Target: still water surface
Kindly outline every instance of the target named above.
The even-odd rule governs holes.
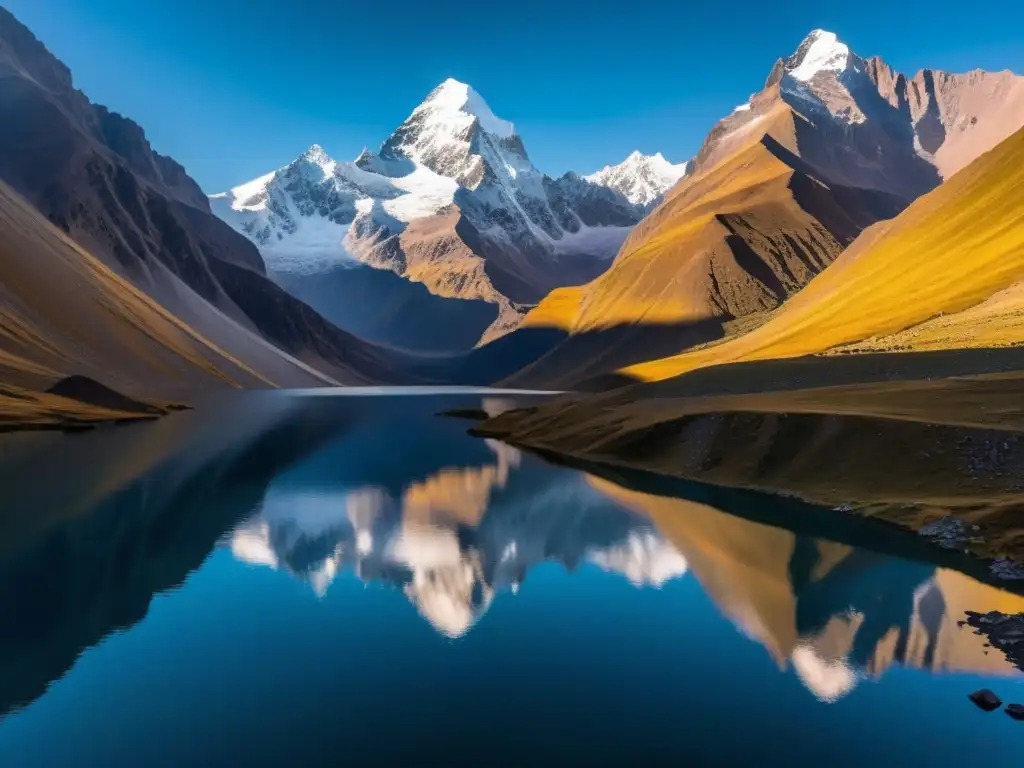
[[[964,610],[1024,611],[1024,599],[913,537],[772,497],[679,484],[670,494],[635,483],[629,488],[466,434],[467,422],[435,415],[455,406],[507,408],[509,397],[466,393],[444,395],[304,397],[255,392],[147,425],[76,435],[14,435],[0,443],[3,514],[0,527],[0,764],[5,766],[358,765],[440,760],[445,764],[483,765],[501,761],[606,765],[632,764],[947,765],[1014,759],[1024,743],[1024,726],[998,712],[983,714],[965,698],[978,687],[992,687],[1007,701],[1024,701],[1023,676],[960,621]]]

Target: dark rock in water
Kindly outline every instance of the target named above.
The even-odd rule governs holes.
[[[1006,707],[1005,711],[1008,715],[1016,720],[1024,721],[1024,705],[1012,703]]]
[[[91,405],[121,412],[159,415],[165,413],[161,408],[129,398],[88,377],[79,375],[72,375],[59,381],[48,389],[49,393]]]
[[[969,695],[970,700],[980,708],[986,711],[992,711],[999,708],[1002,704],[1002,702],[995,693],[988,689],[981,689]]]
[[[482,409],[468,408],[456,408],[440,412],[439,415],[455,418],[460,418],[478,421],[482,421],[487,419],[490,415]]]

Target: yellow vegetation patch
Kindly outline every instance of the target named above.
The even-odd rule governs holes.
[[[995,294],[984,302],[959,313],[944,314],[895,334],[871,338],[864,341],[836,348],[833,353],[854,352],[926,351],[954,348],[987,348],[1024,343],[1024,281]]]
[[[585,297],[587,286],[570,286],[556,289],[549,294],[532,310],[527,314],[523,321],[522,326],[551,327],[571,330],[579,314],[582,302]]]

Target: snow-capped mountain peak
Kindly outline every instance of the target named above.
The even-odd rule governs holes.
[[[211,195],[211,205],[216,208],[220,206],[237,211],[249,211],[253,212],[265,209],[268,201],[267,188],[276,175],[276,171],[261,176],[232,188],[226,192]]]
[[[412,114],[429,113],[433,119],[439,122],[457,123],[468,117],[477,119],[483,130],[499,138],[508,139],[515,135],[514,125],[496,116],[479,93],[467,84],[454,79],[448,78],[430,93],[424,102]]]
[[[809,110],[826,113],[846,124],[863,123],[867,118],[858,92],[867,92],[874,87],[866,72],[866,62],[855,54],[834,33],[819,29],[811,32],[802,42],[795,53],[778,63],[769,82],[778,76],[782,97],[798,111]]]
[[[319,168],[323,171],[324,178],[333,174],[337,166],[337,162],[331,158],[319,144],[312,144],[300,158],[303,161]]]
[[[379,153],[362,152],[356,163],[364,169],[394,177],[405,176],[417,166],[425,167],[437,174],[457,181],[460,186],[474,190],[482,184],[501,181],[521,188],[533,197],[538,193],[542,175],[532,165],[512,123],[496,116],[479,93],[468,85],[449,78],[435,88],[382,145]]]
[[[338,167],[338,163],[328,155],[320,145],[314,144],[289,165],[232,188],[227,192],[211,195],[211,201],[215,208],[225,206],[231,210],[255,212],[265,210],[271,201],[270,190],[272,183],[281,176],[290,172],[301,173],[312,182],[321,182],[333,176]]]
[[[660,201],[666,191],[687,174],[689,162],[673,164],[666,160],[660,152],[653,155],[646,155],[634,150],[622,163],[612,166],[607,166],[599,171],[584,178],[591,183],[606,187],[618,192],[635,205],[650,209]]]
[[[786,60],[785,67],[790,76],[803,82],[809,81],[820,72],[844,72],[850,64],[851,54],[849,47],[839,39],[835,33],[817,29],[811,32],[800,45],[795,53]]]

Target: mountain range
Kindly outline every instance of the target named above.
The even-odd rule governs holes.
[[[383,143],[378,152],[363,151],[353,162],[337,162],[316,144],[289,165],[210,198],[214,212],[258,245],[269,269],[279,282],[344,328],[358,327],[365,337],[391,345],[433,349],[465,348],[508,332],[518,324],[523,308],[536,303],[556,287],[588,280],[603,271],[630,230],[687,171],[688,164],[671,165],[660,155],[649,157],[634,153],[621,164],[585,177],[570,172],[555,180],[534,167],[513,124],[496,117],[481,96],[468,85],[449,79],[437,87]],[[389,271],[418,287],[381,279],[378,290],[361,290],[368,279],[359,264]],[[361,321],[381,304],[393,304],[380,321]],[[422,315],[429,314],[437,338],[424,339]]]
[[[1009,72],[896,72],[879,57],[860,57],[833,33],[817,29],[769,70],[764,86],[716,124],[692,159],[678,164],[638,153],[592,174],[546,175],[533,164],[513,123],[498,117],[474,88],[452,79],[442,82],[377,149],[340,162],[315,145],[287,165],[223,192],[207,196],[179,164],[152,149],[141,126],[89,99],[74,87],[70,71],[6,10],[0,9],[0,217],[3,288],[0,312],[0,413],[5,422],[61,423],[76,403],[44,391],[66,376],[85,375],[134,397],[189,401],[198,391],[221,387],[468,383],[591,389],[679,374],[708,364],[816,353],[839,347],[850,352],[1019,343],[1019,135],[1024,119],[1024,78]]]

